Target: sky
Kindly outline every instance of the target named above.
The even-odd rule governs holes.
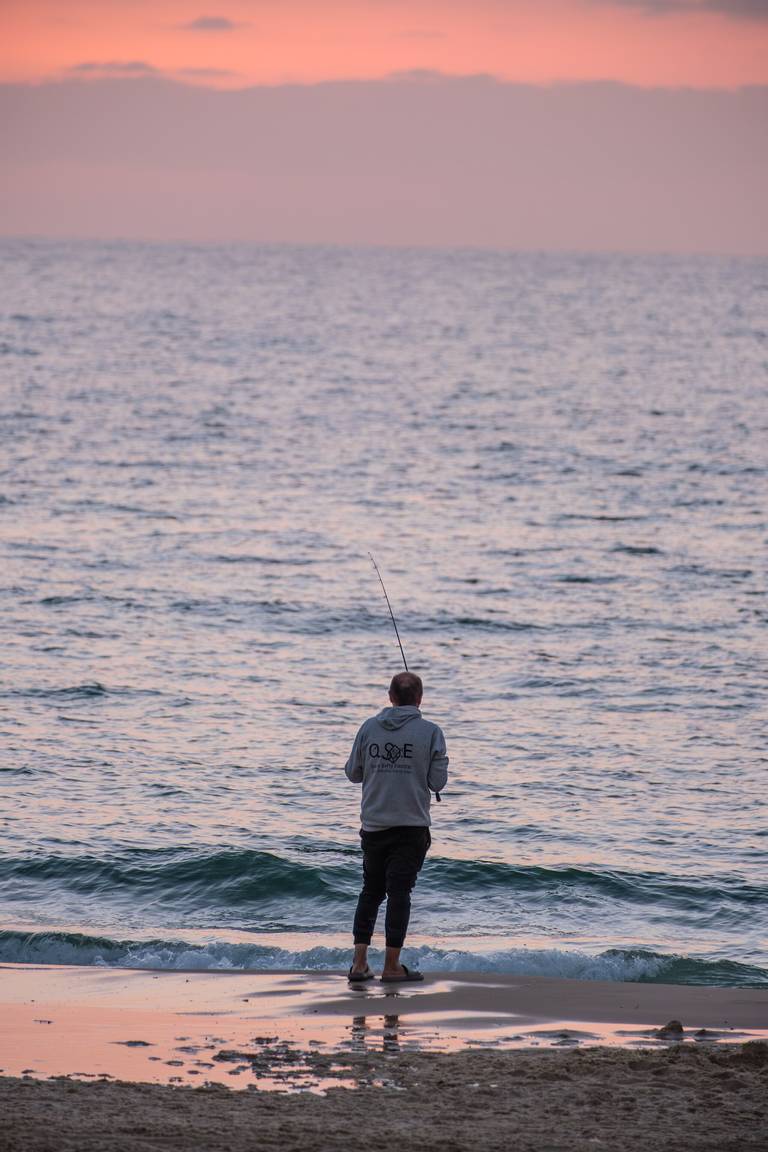
[[[546,83],[568,80],[613,79],[646,86],[734,87],[768,82],[768,0],[225,0],[208,6],[184,0],[4,0],[0,6],[0,80],[33,83],[53,77],[159,71],[191,82],[227,86],[380,77],[392,72],[428,69],[455,75],[483,72],[508,81]]]
[[[768,0],[224,0],[211,6],[176,0],[0,0],[0,234],[166,239],[457,245],[531,248],[767,254]]]

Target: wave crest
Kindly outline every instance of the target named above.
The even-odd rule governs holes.
[[[8,929],[0,932],[0,963],[27,963],[166,970],[299,971],[346,971],[350,949],[321,946],[295,951],[271,945],[217,941],[202,944],[160,939],[139,941],[119,940],[64,931],[28,933]],[[576,950],[511,948],[479,953],[424,945],[407,949],[410,957],[426,972],[479,972],[591,980],[755,987],[768,987],[768,971],[755,966],[731,962],[661,954],[643,949],[609,949],[593,956]],[[371,949],[372,963],[381,964],[383,953]]]
[[[150,901],[188,910],[237,909],[251,911],[288,898],[309,898],[320,907],[351,897],[359,888],[360,870],[358,855],[331,845],[319,852],[292,859],[266,850],[216,847],[207,848],[131,849],[108,855],[31,855],[3,860],[2,895],[15,903],[46,893],[71,892],[115,902]],[[661,873],[510,864],[499,861],[469,860],[431,856],[419,882],[420,891],[440,899],[454,896],[490,899],[518,894],[537,903],[555,897],[564,904],[588,899],[671,908],[677,913],[709,914],[714,906],[740,916],[768,904],[768,887],[727,876],[673,877]]]

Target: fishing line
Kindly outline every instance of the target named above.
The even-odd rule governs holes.
[[[378,566],[372,554],[369,552],[368,554],[377,573],[386,601],[392,621],[404,664],[405,670],[408,671],[408,666],[400,637],[397,624],[394,615],[384,583]]]

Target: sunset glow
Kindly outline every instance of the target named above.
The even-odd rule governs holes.
[[[4,82],[34,82],[76,76],[163,74],[190,82],[224,87],[378,77],[403,70],[426,69],[452,74],[489,73],[505,80],[540,83],[567,80],[613,79],[644,86],[732,87],[763,83],[768,79],[768,21],[753,4],[720,2],[621,3],[617,0],[451,0],[394,0],[390,3],[299,0],[229,0],[221,7],[206,8],[185,0],[110,0],[77,0],[65,5],[59,0],[8,0],[0,15],[0,76]]]

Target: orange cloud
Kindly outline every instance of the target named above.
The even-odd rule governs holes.
[[[179,25],[180,29],[191,31],[212,32],[231,31],[248,26],[240,22],[233,21],[225,17],[217,16],[203,16],[186,23]]]
[[[768,20],[768,0],[593,0],[598,3],[637,8],[653,15],[658,15],[672,12],[699,13],[720,13],[735,19],[754,20]]]
[[[69,70],[72,74],[104,76],[130,76],[132,77],[157,74],[157,69],[143,61],[106,61],[102,62],[86,61],[72,66]]]

